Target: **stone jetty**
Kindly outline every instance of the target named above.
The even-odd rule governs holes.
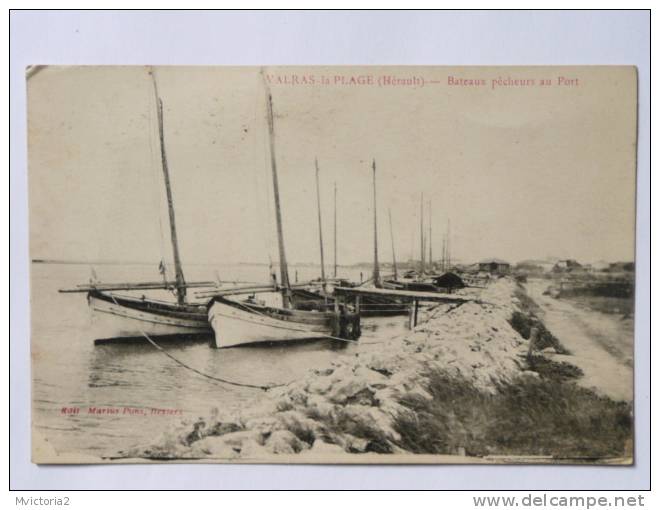
[[[476,302],[428,307],[420,324],[406,335],[387,340],[374,349],[363,350],[352,357],[338,358],[322,369],[310,370],[306,376],[287,385],[256,394],[253,403],[232,414],[224,414],[216,409],[195,422],[182,423],[180,427],[146,445],[141,445],[119,453],[121,458],[154,458],[262,461],[275,454],[294,455],[319,461],[339,458],[346,453],[407,453],[400,445],[395,420],[403,413],[414,412],[400,405],[401,397],[412,395],[430,400],[427,375],[431,369],[439,369],[485,393],[496,393],[498,384],[538,375],[527,370],[525,360],[529,342],[511,327],[508,320],[521,307],[516,296],[516,282],[504,277],[481,291]]]

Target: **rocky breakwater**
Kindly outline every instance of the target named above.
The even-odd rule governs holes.
[[[315,462],[348,460],[346,453],[408,453],[397,429],[397,419],[415,412],[401,403],[404,398],[431,400],[428,374],[440,370],[484,394],[495,394],[499,384],[510,383],[522,376],[537,377],[526,369],[525,357],[529,343],[508,324],[512,314],[519,309],[515,282],[503,278],[482,291],[474,302],[430,307],[425,314],[426,320],[405,336],[391,339],[373,346],[365,346],[354,356],[340,357],[322,370],[311,370],[304,378],[256,395],[253,404],[236,413],[226,415],[215,410],[207,417],[185,425],[145,446],[139,446],[120,453],[123,458],[193,459],[256,461],[273,460],[273,455],[296,455],[301,463],[308,459]]]

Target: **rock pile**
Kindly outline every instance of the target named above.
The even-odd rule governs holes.
[[[471,383],[482,392],[495,393],[498,383],[512,381],[523,373],[527,342],[510,325],[508,320],[519,305],[514,295],[516,284],[508,279],[501,279],[482,291],[477,300],[458,305],[440,305],[427,310],[425,321],[404,337],[394,338],[349,358],[336,360],[323,370],[311,370],[306,377],[258,396],[253,404],[236,414],[223,416],[215,410],[208,418],[189,424],[148,446],[137,447],[122,453],[125,457],[264,460],[274,454],[312,455],[317,459],[349,452],[403,453],[397,441],[401,438],[395,428],[395,419],[401,413],[412,412],[399,403],[402,397],[412,394],[428,400],[432,398],[427,389],[427,373],[433,369],[441,369]]]

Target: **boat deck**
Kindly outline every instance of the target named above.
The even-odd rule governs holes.
[[[473,297],[459,296],[452,294],[432,292],[401,290],[383,289],[373,288],[369,289],[361,288],[337,287],[334,289],[336,295],[353,296],[383,296],[403,298],[412,301],[427,301],[453,303],[459,303],[471,301],[475,301]]]

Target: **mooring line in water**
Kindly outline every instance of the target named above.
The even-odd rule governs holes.
[[[182,362],[160,346],[147,335],[146,333],[142,332],[143,336],[157,349],[171,359],[181,366],[198,374],[204,377],[230,385],[258,389],[265,391],[276,387],[285,386],[285,384],[263,385],[255,385],[247,383],[241,383],[220,378],[206,374]]]
[[[285,386],[285,384],[265,385],[254,385],[247,383],[241,383],[216,377],[204,373],[184,363],[172,355],[164,349],[153,340],[144,331],[140,330],[140,332],[147,340],[151,345],[181,366],[198,374],[209,379],[230,385],[241,387],[246,387],[266,391],[276,387]],[[116,306],[120,306],[117,302],[112,294],[109,294]]]

